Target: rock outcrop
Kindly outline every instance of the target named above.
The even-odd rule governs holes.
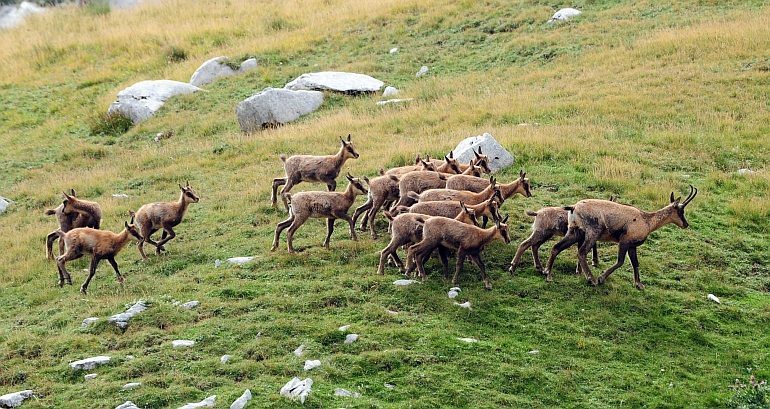
[[[241,129],[246,132],[257,130],[267,125],[279,125],[294,121],[302,116],[315,111],[324,101],[323,93],[318,91],[296,91],[285,89],[268,88],[243,101],[236,106],[236,113]]]

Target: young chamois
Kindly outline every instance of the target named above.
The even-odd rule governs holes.
[[[125,282],[123,277],[119,272],[115,257],[130,240],[141,240],[140,234],[135,224],[133,215],[130,222],[124,222],[124,230],[119,233],[85,227],[73,229],[67,232],[57,230],[58,238],[65,243],[66,251],[56,259],[59,278],[59,286],[63,286],[66,280],[67,284],[72,285],[72,280],[64,264],[68,261],[78,259],[87,253],[92,257],[89,269],[89,275],[81,287],[80,292],[86,294],[89,283],[93,276],[100,261],[106,259],[115,270],[117,282]]]
[[[74,189],[71,189],[71,195],[64,193],[64,199],[62,203],[54,209],[47,209],[44,215],[55,215],[59,224],[59,229],[48,234],[46,240],[46,257],[53,260],[53,242],[59,238],[58,233],[56,233],[60,230],[65,233],[75,228],[84,227],[88,227],[99,229],[102,215],[101,210],[98,203],[79,199],[77,199]],[[65,250],[65,244],[60,240],[59,243],[59,255],[63,254]]]
[[[377,273],[382,276],[386,260],[389,255],[398,267],[401,272],[409,276],[411,268],[407,270],[402,262],[399,258],[396,251],[399,247],[412,245],[421,241],[422,237],[423,226],[426,220],[436,216],[414,213],[405,213],[394,217],[387,210],[385,214],[391,225],[391,240],[387,247],[381,251],[381,255]],[[465,224],[478,225],[474,211],[464,207],[461,203],[462,209],[453,219]],[[443,263],[445,263],[447,257],[445,248],[440,248],[439,253]],[[415,264],[408,260],[407,264],[411,265]]]
[[[425,171],[417,171],[404,174],[399,180],[399,200],[392,206],[409,206],[416,201],[409,197],[409,193],[420,193],[429,189],[439,188],[445,186],[447,177],[444,173]]]
[[[408,208],[401,206],[394,210],[399,214],[404,213],[415,213],[433,216],[441,216],[449,218],[454,218],[465,211],[472,211],[475,216],[494,220],[500,218],[499,209],[502,199],[498,193],[481,203],[473,205],[466,205],[460,201],[422,201],[415,204]]]
[[[448,174],[461,174],[462,172],[460,164],[453,156],[453,151],[450,151],[449,155],[444,157],[444,162],[432,162],[435,166],[435,171]]]
[[[495,226],[488,229],[483,229],[478,227],[460,223],[452,219],[433,217],[425,221],[423,228],[423,240],[409,248],[408,252],[407,261],[414,260],[422,280],[426,279],[424,264],[427,258],[435,248],[442,247],[456,249],[457,253],[456,270],[452,282],[455,286],[459,284],[459,277],[466,255],[472,259],[481,270],[481,277],[487,289],[492,288],[483,262],[479,254],[484,247],[495,240],[500,240],[510,244],[511,239],[507,225],[508,215],[502,220],[495,220]],[[448,268],[447,263],[442,259],[443,268],[446,276]]]
[[[537,271],[542,273],[543,269],[538,254],[539,247],[554,236],[562,237],[566,235],[568,230],[568,211],[563,207],[545,207],[536,211],[526,210],[525,214],[535,218],[532,227],[532,234],[525,240],[521,244],[511,262],[509,270],[513,275],[519,265],[522,255],[528,248],[532,249],[534,264]],[[592,265],[596,268],[599,264],[597,247],[595,244],[592,249]],[[581,269],[579,264],[576,269],[576,274],[581,274]],[[615,202],[617,197],[611,196],[609,200]]]
[[[371,234],[375,240],[379,237],[376,232],[374,220],[377,213],[386,203],[395,201],[399,199],[399,177],[392,175],[383,175],[369,180],[365,175],[363,178],[367,183],[369,187],[367,201],[356,209],[352,218],[354,226],[360,214],[365,213],[361,225],[361,231],[366,229],[367,221],[370,228]]]
[[[304,155],[295,155],[288,158],[284,155],[279,155],[280,160],[284,162],[284,169],[286,177],[273,179],[271,203],[275,207],[277,200],[277,190],[279,186],[285,185],[281,191],[281,196],[285,209],[289,208],[284,194],[289,192],[294,185],[304,181],[325,183],[329,191],[334,191],[336,187],[336,179],[339,174],[344,163],[349,159],[356,159],[360,156],[348,134],[347,142],[340,137],[342,145],[337,155],[318,156]]]
[[[619,204],[608,200],[586,199],[566,208],[569,212],[568,219],[569,227],[566,236],[554,246],[544,272],[552,280],[551,271],[555,258],[560,252],[578,242],[578,262],[590,284],[595,286],[604,282],[608,276],[623,264],[627,253],[634,270],[634,282],[637,289],[644,290],[644,285],[640,282],[637,254],[637,247],[643,244],[651,233],[671,222],[683,229],[689,226],[684,214],[684,208],[697,194],[697,189],[690,185],[691,191],[687,198],[682,202],[671,193],[669,205],[655,212],[646,212],[629,205]],[[597,280],[592,274],[587,263],[587,254],[597,241],[602,241],[618,243],[618,254],[617,263],[602,273]]]
[[[478,152],[474,149],[472,149],[475,157],[471,160],[470,164],[458,164],[460,171],[458,174],[465,172],[471,165],[475,165],[481,168],[484,173],[491,174],[491,169],[489,166],[489,159],[487,155],[483,155],[480,146]],[[433,163],[437,166],[443,165],[444,161],[437,159],[432,159]]]
[[[289,253],[295,253],[293,246],[293,236],[296,230],[310,218],[327,218],[327,234],[324,244],[325,249],[329,249],[329,243],[336,219],[343,219],[349,223],[352,240],[356,241],[357,239],[352,218],[347,213],[354,202],[357,195],[364,195],[369,192],[363,185],[359,178],[355,178],[348,173],[346,177],[350,183],[345,192],[326,192],[318,191],[302,192],[292,195],[286,194],[290,204],[288,219],[280,222],[277,226],[271,251],[276,251],[280,234],[284,229],[288,228],[287,236],[288,248]]]
[[[483,178],[474,177],[462,175],[452,175],[447,180],[446,188],[450,189],[474,192],[481,192],[489,186],[489,181]],[[527,197],[531,197],[530,182],[525,173],[520,169],[519,178],[507,184],[499,184],[504,200],[508,199],[517,193]]]
[[[138,244],[139,253],[144,261],[149,260],[143,250],[144,243],[150,243],[156,247],[156,255],[160,255],[164,244],[176,236],[173,228],[181,223],[182,219],[191,203],[198,203],[200,199],[190,185],[188,180],[185,187],[178,185],[181,191],[180,197],[177,202],[158,202],[146,204],[140,207],[135,214],[136,224],[141,238]],[[162,237],[158,242],[152,241],[151,236],[160,229],[163,229]]]

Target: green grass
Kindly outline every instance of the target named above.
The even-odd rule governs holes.
[[[234,0],[213,6],[193,2],[147,3],[132,9],[93,13],[67,8],[31,18],[26,26],[1,32],[0,101],[0,195],[15,201],[0,219],[0,393],[34,389],[36,396],[21,407],[115,407],[128,400],[146,408],[174,408],[217,394],[217,407],[225,408],[248,388],[255,395],[248,407],[300,407],[277,394],[293,376],[315,380],[305,407],[452,408],[547,407],[584,408],[648,407],[653,408],[768,406],[760,395],[728,389],[729,385],[770,378],[770,304],[768,164],[770,9],[762,2],[578,2],[583,15],[565,23],[544,24],[559,7],[522,1],[263,2],[255,14],[253,3]],[[486,292],[475,266],[468,262],[460,278],[461,296],[451,301],[437,259],[428,262],[429,281],[404,288],[391,284],[400,277],[392,266],[377,277],[378,253],[388,242],[361,232],[356,243],[339,221],[327,252],[322,246],[326,223],[310,219],[295,235],[296,256],[287,254],[284,233],[277,252],[268,252],[276,224],[287,215],[269,204],[271,179],[284,175],[277,154],[334,154],[340,137],[350,133],[362,157],[348,162],[342,171],[375,176],[379,168],[409,164],[417,153],[444,156],[464,138],[489,132],[516,157],[514,165],[496,176],[508,183],[523,169],[533,184],[533,197],[505,202],[513,243],[490,245],[483,254],[494,289]],[[639,251],[644,292],[634,290],[629,262],[596,289],[574,274],[574,248],[557,258],[551,284],[535,271],[528,251],[515,277],[506,270],[518,244],[530,234],[531,219],[522,210],[618,195],[620,201],[651,211],[667,205],[670,192],[686,197],[691,183],[700,191],[686,211],[690,229],[667,226],[651,235]],[[104,229],[119,230],[130,211],[150,202],[176,200],[183,181],[189,180],[202,200],[192,204],[166,254],[143,263],[132,244],[116,258],[127,283],[118,285],[108,264],[103,262],[85,297],[77,292],[88,258],[68,263],[76,286],[57,288],[55,263],[45,260],[44,237],[57,226],[43,211],[58,205],[63,189],[102,204]],[[328,95],[320,110],[288,125],[244,135],[234,115],[235,104],[267,87],[279,87],[303,73],[323,70],[363,72],[398,88],[412,103],[377,107],[380,97]],[[186,81],[201,63],[220,55],[257,57],[258,69],[209,84],[206,92],[173,98],[150,120],[132,127],[106,121],[106,110],[119,91],[146,78]],[[99,354],[113,357],[92,382],[68,367],[69,362]],[[105,321],[142,298],[152,305],[121,330]],[[247,265],[214,267],[214,260],[256,255]],[[601,267],[615,263],[616,247],[599,244]],[[362,393],[358,399],[334,396],[335,387]],[[172,349],[174,339],[196,340],[192,349]],[[320,359],[323,366],[304,373],[305,359]],[[189,312],[176,304],[192,300],[202,304]],[[343,345],[346,332],[360,334],[358,342]],[[79,323],[92,315],[103,319],[83,329]],[[324,189],[303,182],[292,191]],[[423,64],[431,67],[427,76],[414,77]],[[720,306],[705,298],[711,292],[723,300]],[[121,390],[128,382],[142,382],[136,390]],[[301,343],[307,347],[302,358],[292,353]],[[453,305],[470,300],[472,311]],[[226,365],[218,360],[225,353],[234,356]],[[545,262],[551,243],[540,249]],[[171,137],[153,142],[160,131]],[[741,167],[758,173],[737,175]]]

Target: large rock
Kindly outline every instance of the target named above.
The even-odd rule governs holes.
[[[20,24],[23,22],[26,16],[44,11],[46,9],[31,2],[24,1],[19,4],[7,5],[0,6],[0,29],[6,29],[11,28]]]
[[[459,143],[454,150],[454,157],[461,163],[467,163],[475,157],[474,150],[477,152],[481,149],[482,153],[488,156],[490,169],[494,173],[501,169],[512,165],[514,161],[514,157],[506,150],[488,133],[482,134],[484,135],[467,138]]]
[[[318,91],[295,91],[284,89],[267,88],[243,101],[236,106],[236,113],[241,129],[246,132],[257,130],[266,125],[275,125],[287,123],[295,120],[302,116],[315,111],[324,101],[323,93]]]
[[[378,92],[384,84],[383,82],[367,75],[361,74],[341,72],[319,72],[304,74],[284,86],[290,90],[326,90],[353,94],[371,92]]]
[[[19,392],[11,393],[0,396],[0,408],[14,408],[22,404],[23,401],[33,395],[33,390],[25,390]]]
[[[168,80],[151,80],[139,82],[123,90],[118,93],[118,100],[112,103],[108,110],[108,115],[114,113],[121,112],[132,120],[135,125],[152,117],[156,111],[164,105],[165,101],[173,96],[193,93],[198,91],[202,91],[202,89],[193,85],[176,81]]]
[[[192,76],[190,80],[190,84],[198,87],[209,84],[221,77],[241,74],[254,69],[257,67],[257,60],[253,57],[242,62],[237,70],[226,64],[230,60],[225,55],[208,60],[199,67]]]

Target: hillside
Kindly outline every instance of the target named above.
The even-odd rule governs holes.
[[[545,24],[560,6],[544,2],[504,1],[319,0],[194,2],[187,0],[160,0],[125,9],[67,7],[27,18],[26,24],[0,32],[0,194],[12,200],[0,223],[0,395],[32,388],[36,395],[20,407],[115,407],[129,400],[145,408],[175,408],[217,394],[215,407],[226,408],[248,388],[255,396],[246,408],[300,407],[277,393],[293,377],[314,379],[313,389],[303,407],[452,408],[545,407],[735,407],[761,399],[761,393],[731,390],[728,385],[770,378],[770,270],[767,263],[770,178],[770,8],[762,2],[710,2],[592,1],[570,4],[584,13],[568,22]],[[364,231],[352,242],[345,222],[337,221],[329,252],[322,247],[326,222],[312,219],[293,238],[298,254],[287,254],[285,233],[276,252],[269,252],[275,228],[287,213],[270,205],[271,180],[284,175],[278,154],[333,154],[339,147],[339,137],[350,134],[361,156],[343,168],[358,177],[410,162],[417,153],[443,157],[464,138],[488,132],[516,157],[514,165],[496,176],[509,183],[524,169],[532,183],[532,198],[514,197],[502,205],[514,240],[508,245],[496,242],[482,252],[494,289],[486,291],[474,264],[465,262],[458,299],[450,300],[438,260],[428,262],[429,280],[403,288],[392,284],[401,277],[393,267],[376,276],[379,253],[389,236],[374,240]],[[572,204],[581,199],[617,196],[619,201],[651,212],[669,204],[669,195],[687,197],[691,184],[700,192],[686,208],[689,229],[669,225],[651,234],[638,251],[644,291],[635,290],[629,261],[596,289],[575,273],[575,248],[562,252],[554,267],[555,281],[547,284],[527,252],[515,277],[506,270],[520,242],[529,236],[532,220],[523,210]],[[189,210],[163,254],[143,263],[134,243],[116,257],[126,283],[118,283],[108,262],[102,261],[85,297],[78,292],[89,257],[68,263],[74,286],[57,287],[56,263],[45,259],[45,238],[57,225],[44,211],[61,204],[61,192],[75,189],[80,197],[101,203],[104,229],[119,231],[131,211],[146,203],[176,200],[187,179],[201,198]],[[408,103],[378,107],[379,95],[350,96],[327,93],[321,109],[289,125],[242,134],[234,114],[235,104],[267,87],[281,87],[301,74],[315,70],[365,73],[398,88]],[[122,132],[104,128],[105,112],[120,90],[145,79],[188,80],[202,62],[221,55],[258,58],[257,70],[218,80],[203,92],[170,99],[154,118]],[[151,305],[121,329],[105,322],[140,300]],[[90,371],[73,371],[67,363],[99,355],[111,356],[111,363]],[[617,246],[599,243],[601,269],[616,262]],[[240,255],[257,257],[239,267],[223,261]],[[360,393],[360,398],[334,396],[336,387]],[[320,184],[301,183],[292,192],[324,189]],[[172,340],[196,340],[192,348],[172,348]],[[305,373],[303,363],[317,358],[323,365]],[[201,305],[188,311],[178,304],[194,300]],[[360,336],[353,344],[342,343],[351,332]],[[426,76],[414,76],[423,64],[431,68]],[[540,248],[544,262],[554,241]],[[80,327],[86,317],[100,317],[96,323]],[[161,131],[173,136],[155,142]],[[472,310],[455,306],[469,300]]]

